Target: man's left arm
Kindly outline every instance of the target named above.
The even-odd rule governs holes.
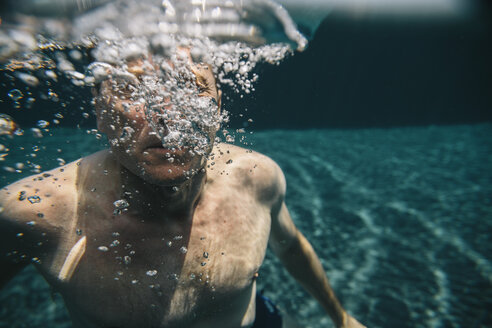
[[[333,290],[330,285],[324,270],[319,259],[310,243],[296,227],[291,218],[287,208],[283,200],[283,191],[272,211],[272,220],[269,244],[275,254],[293,277],[314,297],[315,297],[327,312],[337,327],[349,328],[364,327],[355,319],[346,313],[337,298]]]

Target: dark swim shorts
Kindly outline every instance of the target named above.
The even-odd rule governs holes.
[[[280,312],[271,300],[264,296],[259,292],[257,292],[256,297],[256,317],[252,328],[282,328],[282,318]]]

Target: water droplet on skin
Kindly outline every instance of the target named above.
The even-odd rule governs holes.
[[[76,229],[76,234],[80,236],[81,234],[82,236],[82,230],[80,229]]]
[[[126,200],[122,199],[115,201],[113,204],[115,208],[113,214],[114,215],[118,215],[128,210],[129,204]]]
[[[196,276],[194,275],[196,274],[192,273],[190,275],[190,280],[194,280]]]
[[[203,257],[207,259],[209,256],[208,252],[204,252],[203,255]]]
[[[201,265],[201,266],[205,266],[206,264],[206,262],[202,262]]]
[[[32,204],[39,203],[41,202],[41,198],[38,196],[30,196],[27,198],[30,203]]]
[[[44,216],[44,214],[42,213],[37,213],[37,216],[41,218],[45,217]]]
[[[105,246],[99,246],[98,249],[99,251],[106,252],[110,249],[109,248]]]
[[[28,224],[26,225],[33,226],[37,223],[34,221],[30,221],[26,223]]]
[[[157,275],[157,270],[149,270],[146,272],[147,276],[148,276],[152,277]]]

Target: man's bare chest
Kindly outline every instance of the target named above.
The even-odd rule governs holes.
[[[235,300],[243,298],[247,295],[264,256],[269,234],[269,211],[248,198],[240,201],[225,197],[221,199],[206,199],[197,207],[190,224],[161,222],[136,216],[131,211],[115,216],[103,215],[104,209],[99,214],[97,208],[92,207],[81,212],[77,229],[81,235],[86,237],[86,250],[70,281],[59,285],[68,305],[93,317],[95,321],[114,321],[113,314],[118,313],[118,320],[125,318],[125,322],[176,322],[202,315],[211,308],[233,306]],[[104,220],[96,225],[95,220]]]

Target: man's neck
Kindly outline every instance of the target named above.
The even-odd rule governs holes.
[[[175,185],[159,185],[148,182],[137,176],[122,166],[120,172],[121,194],[122,198],[126,199],[130,205],[129,209],[138,211],[143,214],[158,218],[163,216],[167,218],[185,220],[191,217],[205,185],[207,178],[206,169],[202,169],[182,183]]]

